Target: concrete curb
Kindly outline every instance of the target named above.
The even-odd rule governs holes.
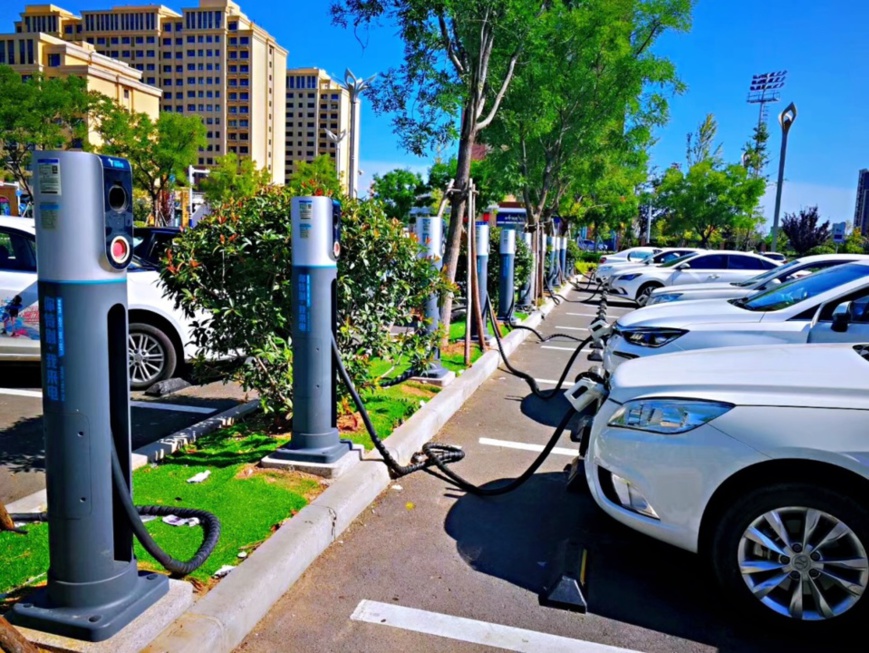
[[[376,450],[335,482],[313,502],[284,524],[250,556],[141,653],[200,653],[231,653],[247,635],[308,568],[373,501],[388,487],[391,479]],[[486,353],[453,383],[442,391],[393,432],[387,441],[390,451],[403,464],[439,431],[498,366],[501,354],[495,349]],[[506,356],[511,355],[530,334],[528,330],[515,330],[502,340]],[[521,324],[535,328],[556,306],[550,299],[540,308]],[[569,282],[559,290],[570,290]]]
[[[154,442],[132,451],[132,469],[137,469],[145,465],[162,459],[188,444],[194,442],[199,438],[221,428],[232,425],[238,419],[256,410],[259,405],[259,400],[253,400],[240,404]],[[43,489],[9,504],[6,509],[11,513],[22,513],[41,512],[47,509],[47,490]]]

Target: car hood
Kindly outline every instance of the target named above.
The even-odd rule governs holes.
[[[660,326],[687,327],[694,323],[737,322],[759,322],[766,313],[750,311],[735,306],[724,299],[710,299],[687,302],[678,302],[653,305],[639,309],[619,318],[618,323],[619,328],[636,327],[651,327]]]
[[[717,282],[713,283],[683,284],[675,286],[667,286],[654,290],[653,295],[671,294],[680,293],[686,293],[696,291],[717,290],[715,291],[726,290],[749,290],[749,287],[744,287],[736,286],[728,282]]]
[[[619,403],[638,397],[677,397],[707,399],[741,405],[794,406],[869,410],[869,360],[857,351],[864,346],[849,344],[817,345],[794,344],[790,345],[735,347],[700,350],[624,361],[616,370],[610,382],[610,398]]]

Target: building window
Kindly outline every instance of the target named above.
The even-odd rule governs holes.
[[[121,42],[123,44],[130,44],[131,42],[131,38],[129,37],[122,37]]]
[[[163,80],[163,85],[166,86],[172,86],[172,78],[168,78]],[[171,73],[171,66],[164,66],[164,68],[163,72],[166,73]]]
[[[146,43],[151,44],[157,43],[156,42],[156,37],[150,36],[149,35],[146,39]]]
[[[183,113],[184,109],[183,106],[179,105],[177,106],[176,107],[176,112]]]
[[[196,105],[194,104],[188,104],[187,106],[187,110],[193,112],[197,111],[196,110]]]
[[[156,83],[156,79],[153,77],[149,77],[146,79],[146,83],[150,85],[154,85]]]
[[[186,56],[191,57],[196,57],[195,50],[187,50],[186,52]]]
[[[153,50],[148,50],[146,53],[146,57],[151,58],[155,57],[155,51]]]
[[[124,88],[123,95],[124,99],[129,99],[130,95],[130,93],[129,89]]]
[[[197,52],[197,56],[199,57],[203,57],[204,55],[204,51],[203,49],[199,49]]]
[[[183,43],[183,39],[181,38],[176,38],[175,41],[175,45],[177,46],[181,46]]]
[[[195,71],[196,66],[192,63],[189,63],[187,66],[187,70],[190,71]]]
[[[172,42],[172,39],[170,38],[163,38],[162,41],[163,46],[171,46]]]
[[[110,42],[112,44],[119,44],[119,38],[117,37],[111,37]]]
[[[249,52],[245,50],[244,50],[240,52],[240,58],[243,59],[249,59]]]
[[[61,64],[61,58],[60,54],[48,54],[48,67],[59,67]]]
[[[242,45],[247,45],[250,43],[250,39],[246,36],[242,36],[241,38],[240,36],[239,43]]]
[[[231,31],[237,31],[238,29],[238,22],[236,21],[232,21],[228,23],[228,30]]]
[[[137,43],[135,44],[140,44],[144,43],[144,38],[141,36],[137,36],[135,42]]]
[[[172,23],[166,23],[164,26],[164,31],[169,32],[173,31],[172,30]]]
[[[155,71],[156,69],[156,68],[155,64],[146,64],[146,70],[149,71]]]
[[[144,51],[138,50],[135,52],[137,58],[141,58],[144,57]]]
[[[190,98],[196,98],[195,91],[189,90],[191,91],[187,91],[187,97]]]
[[[164,99],[172,99],[172,92],[164,92]]]
[[[126,51],[122,51],[122,57],[126,58],[130,58],[131,54],[131,51],[127,50]]]

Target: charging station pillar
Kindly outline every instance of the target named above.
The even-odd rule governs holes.
[[[291,204],[292,264],[291,334],[292,338],[294,399],[291,442],[269,455],[271,459],[330,465],[352,450],[352,443],[340,440],[337,425],[337,378],[331,342],[337,323],[337,259],[340,252],[340,204],[328,197],[294,197]]]
[[[416,233],[418,240],[423,247],[420,257],[428,259],[437,270],[441,270],[443,263],[442,258],[444,242],[443,237],[443,225],[442,218],[438,216],[419,216],[416,222]],[[439,327],[440,318],[439,299],[437,295],[433,294],[427,299],[424,313],[427,320],[426,330],[430,333],[436,332]],[[439,348],[435,348],[433,359],[426,371],[421,374],[421,378],[438,380],[448,376],[449,372],[441,364]]]
[[[483,335],[487,340],[493,337],[489,325],[487,314],[488,290],[487,291],[488,265],[490,242],[489,225],[484,222],[477,222],[475,227],[476,231],[475,238],[476,243],[478,288],[478,298],[483,318],[484,331]],[[472,331],[471,332],[472,337],[478,337],[478,332],[475,320],[471,320]]]
[[[547,256],[549,263],[549,271],[547,277],[547,281],[551,288],[557,284],[558,267],[557,252],[557,244],[556,237],[551,236],[547,236],[546,240],[547,248]]]
[[[533,238],[531,232],[524,232],[522,237],[532,255],[531,273],[520,289],[519,294],[519,298],[517,304],[517,308],[525,312],[529,311],[533,306],[534,288],[535,287],[536,269],[535,263],[537,258],[532,246]]]
[[[561,251],[560,249],[561,258],[562,283],[566,282],[572,275],[570,273],[567,268],[567,258],[568,240],[567,236],[562,236],[560,240],[561,240]]]
[[[514,274],[516,243],[516,231],[512,228],[505,227],[501,229],[500,244],[499,304],[498,317],[502,321],[508,319],[514,306],[514,297],[515,293]]]
[[[34,152],[33,174],[38,273],[38,285],[50,566],[46,586],[14,605],[9,620],[28,628],[89,641],[103,641],[118,632],[169,591],[167,576],[139,572],[133,552],[133,535],[112,482],[112,448],[116,449],[129,490],[131,479],[131,449],[128,358],[127,270],[133,248],[132,175],[128,161],[79,151]]]

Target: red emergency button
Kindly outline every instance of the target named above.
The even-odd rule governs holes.
[[[130,256],[130,250],[129,245],[126,239],[119,236],[112,240],[110,247],[110,256],[113,262],[117,264],[122,264],[126,263]]]

